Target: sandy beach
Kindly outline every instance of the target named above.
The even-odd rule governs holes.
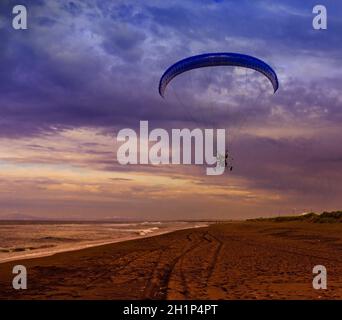
[[[329,223],[319,224],[304,222],[264,222],[241,222],[216,224],[207,227],[182,230],[152,237],[99,246],[76,251],[60,253],[51,256],[19,261],[8,262],[0,264],[0,299],[342,299],[342,225],[338,223]],[[28,289],[24,291],[14,291],[11,285],[13,265],[24,264],[28,271]],[[312,270],[315,265],[324,265],[328,272],[328,290],[314,290],[312,286]]]

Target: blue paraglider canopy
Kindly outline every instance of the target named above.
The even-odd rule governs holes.
[[[159,93],[163,98],[167,86],[171,81],[172,79],[181,74],[188,71],[199,68],[219,66],[234,66],[252,69],[259,72],[268,78],[272,85],[275,93],[278,89],[279,85],[277,75],[273,69],[265,62],[257,58],[247,55],[236,53],[207,53],[186,58],[177,62],[168,68],[160,79],[159,88]]]

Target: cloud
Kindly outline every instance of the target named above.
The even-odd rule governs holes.
[[[339,17],[342,5],[334,1],[326,1],[329,14],[329,26],[327,31],[317,32],[312,29],[312,11],[315,1],[302,2],[287,0],[280,4],[267,0],[255,2],[245,1],[173,1],[163,2],[150,0],[146,2],[126,1],[27,1],[22,2],[29,7],[29,29],[22,32],[11,29],[11,1],[3,1],[0,5],[0,60],[0,142],[2,151],[0,160],[11,166],[11,170],[20,172],[22,165],[51,165],[48,175],[64,166],[110,173],[152,175],[172,178],[179,183],[191,180],[192,192],[203,195],[205,190],[209,198],[230,199],[230,205],[238,211],[237,189],[250,202],[258,195],[270,200],[270,210],[275,208],[274,203],[300,203],[300,198],[308,198],[307,202],[332,198],[332,190],[338,191],[337,180],[341,174],[339,167],[341,156],[338,145],[340,121],[342,117],[340,92],[342,73],[338,67],[341,63],[341,41],[342,23]],[[114,150],[113,134],[126,126],[137,128],[140,120],[149,120],[152,127],[172,128],[218,126],[227,128],[232,137],[233,154],[236,162],[232,184],[236,182],[236,190],[229,195],[221,190],[227,179],[203,179],[201,168],[167,167],[120,167],[113,158]],[[276,95],[270,94],[267,81],[253,72],[242,73],[230,68],[198,70],[174,79],[164,100],[158,96],[158,81],[164,70],[174,62],[187,56],[210,51],[225,51],[240,52],[257,56],[271,64],[280,76],[280,88]],[[119,176],[112,179],[134,185],[137,180]],[[142,185],[130,190],[130,197],[146,188]],[[70,190],[81,183],[75,181],[62,186]],[[197,203],[188,194],[188,198],[179,202],[186,207],[186,202]],[[149,196],[158,197],[158,192],[151,186]],[[215,191],[199,188],[203,185],[210,185]],[[335,204],[339,201],[334,198],[330,203]],[[164,187],[161,192],[168,193]]]
[[[228,105],[240,105],[242,99],[247,100],[248,107],[241,112],[248,114],[257,110],[265,115],[271,106],[280,100],[286,109],[294,112],[311,108],[313,102],[323,108],[334,108],[334,112],[339,112],[336,99],[330,96],[330,92],[337,91],[341,80],[341,73],[334,71],[341,58],[335,54],[339,47],[335,42],[340,25],[336,24],[337,31],[321,34],[312,31],[311,24],[305,27],[306,19],[311,19],[310,7],[301,5],[296,7],[298,12],[308,12],[307,15],[293,13],[293,3],[289,2],[281,6],[271,5],[267,1],[248,5],[244,1],[238,6],[229,1],[224,1],[212,7],[213,1],[204,1],[196,7],[188,3],[173,1],[168,5],[151,2],[135,5],[120,2],[112,3],[85,1],[36,3],[27,1],[31,13],[30,28],[25,34],[6,28],[0,30],[5,50],[1,50],[1,118],[2,123],[0,135],[40,134],[52,127],[60,128],[86,126],[105,127],[135,121],[144,117],[160,121],[187,118],[178,101],[171,101],[171,108],[166,108],[157,95],[157,85],[160,75],[167,66],[184,56],[213,50],[224,51],[241,51],[259,56],[274,65],[281,79],[281,90],[276,97],[265,96],[262,81],[257,87],[258,77],[248,74],[247,94],[242,92],[246,87],[243,81],[237,81],[237,75],[230,72],[206,73],[207,78],[202,75],[194,75],[194,85],[189,85],[189,77],[182,82],[178,94],[193,115],[199,103],[216,104],[222,99]],[[210,115],[212,122],[220,121],[225,111],[233,123],[236,119],[230,112],[232,108],[225,108]],[[248,15],[248,19],[241,26],[241,19]],[[22,130],[15,129],[19,123]],[[294,102],[292,94],[299,100]]]

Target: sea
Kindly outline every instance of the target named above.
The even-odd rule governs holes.
[[[63,222],[41,221],[0,221],[0,263],[11,261],[52,255],[61,252],[77,250],[102,245],[157,235],[183,229],[203,227],[209,224],[204,222],[181,221],[163,222],[159,221],[125,222]]]

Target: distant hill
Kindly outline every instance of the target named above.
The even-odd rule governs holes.
[[[21,221],[34,221],[45,220],[49,220],[49,219],[33,216],[22,214],[17,213],[15,214],[9,214],[2,216],[0,216],[0,220],[4,220],[9,221],[9,220],[14,221],[18,220]]]
[[[268,218],[262,218],[252,219],[246,220],[249,221],[264,221],[281,222],[300,221],[316,223],[342,223],[342,211],[334,211],[332,212],[324,212],[320,214],[315,213],[313,212],[304,214],[297,216],[284,216]]]
[[[34,216],[18,213],[14,213],[12,214],[0,215],[0,221],[27,222],[48,222],[46,223],[55,222],[67,223],[73,222],[78,223],[91,223],[95,222],[112,223],[124,223],[143,222],[144,220],[136,218],[130,217],[121,217],[117,216],[101,218],[87,218],[65,217],[40,217]]]

